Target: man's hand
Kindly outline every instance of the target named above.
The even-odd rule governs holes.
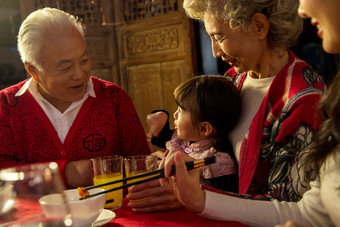
[[[129,194],[125,197],[130,200],[128,204],[134,211],[141,212],[148,212],[163,211],[175,209],[182,207],[182,205],[177,199],[172,189],[171,185],[160,185],[159,180],[155,180],[141,184],[132,186],[129,190]],[[141,200],[139,201],[132,201],[134,200]]]

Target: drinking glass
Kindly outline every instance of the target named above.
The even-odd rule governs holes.
[[[94,174],[93,183],[95,185],[97,185],[118,180],[123,179],[123,157],[118,155],[114,155],[116,156],[111,156],[99,157],[91,159],[93,170],[93,176]],[[111,210],[120,208],[122,206],[123,194],[123,189],[113,191],[106,194],[106,201],[105,208],[111,209]],[[118,183],[100,187],[106,190],[111,189],[117,187],[122,186],[123,182]]]
[[[134,156],[129,156],[124,159],[125,172],[126,176],[126,177],[130,177],[157,170],[158,163],[157,162],[157,157],[150,155],[138,155]],[[142,180],[148,178],[152,177],[154,175],[150,175],[148,176],[142,177],[134,179],[127,181],[127,184]]]
[[[56,217],[47,217],[45,216],[39,203],[39,199],[43,196],[56,193],[63,193],[65,186],[60,174],[58,166],[54,161],[49,163],[40,163],[27,165],[23,165],[0,170],[0,226],[71,226],[72,224],[71,215],[68,209],[65,201],[63,197],[61,203],[66,204],[63,207],[65,216]]]

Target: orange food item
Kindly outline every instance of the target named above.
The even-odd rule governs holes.
[[[78,191],[80,198],[84,199],[89,196],[89,192],[83,187],[78,187]]]

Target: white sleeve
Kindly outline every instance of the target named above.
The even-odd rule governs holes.
[[[337,155],[336,153],[326,159],[325,171],[321,177],[321,190],[320,188],[321,194],[322,206],[324,206],[328,213],[330,217],[329,217],[333,222],[336,226],[340,226],[340,163],[340,151]]]
[[[300,223],[306,223],[298,207],[297,203],[289,202],[280,202],[276,200],[272,201],[263,201],[246,199],[215,193],[210,191],[206,191],[205,210],[199,215],[201,215],[210,219],[222,221],[236,221],[252,226],[272,226],[276,224],[284,223],[288,220],[294,220]]]
[[[310,226],[340,226],[340,153],[327,159],[326,164],[322,170],[320,175],[321,181],[321,188],[319,179],[310,183],[311,189],[306,192],[298,203],[294,202],[286,202],[274,200],[272,201],[265,201],[246,199],[230,196],[205,190],[206,195],[205,208],[200,215],[214,220],[227,221],[237,221],[252,226],[273,226],[276,224],[282,224],[289,220],[293,220],[301,224],[306,224]]]
[[[206,195],[205,208],[201,215],[214,220],[227,221],[237,221],[252,226],[273,226],[276,224],[282,224],[289,220],[293,220],[301,224],[306,224],[312,226],[333,226],[333,225],[327,212],[324,207],[320,197],[320,192],[319,183],[315,181],[311,183],[311,189],[305,193],[302,199],[298,203],[292,202],[287,202],[275,200],[271,201],[264,201],[245,199],[220,194],[208,191],[206,191]]]

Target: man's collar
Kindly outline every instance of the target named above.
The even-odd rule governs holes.
[[[15,95],[16,97],[22,95],[28,90],[33,94],[35,94],[40,95],[40,94],[38,90],[38,83],[32,78],[30,78]],[[92,79],[91,77],[88,82],[86,91],[84,95],[84,97],[87,95],[92,96],[90,97],[96,98],[96,94],[95,93],[93,84]]]

